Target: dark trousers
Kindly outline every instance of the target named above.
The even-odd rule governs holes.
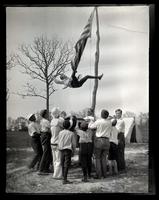
[[[94,145],[94,152],[96,160],[96,173],[98,178],[105,177],[106,177],[107,171],[107,156],[109,153],[109,151],[110,143],[108,138],[95,138]]]
[[[118,169],[119,171],[124,170],[125,170],[125,166],[126,168],[125,163],[125,152],[124,154],[125,148],[125,138],[124,133],[120,132],[118,134],[118,148],[117,152],[118,150],[117,155],[117,161]]]
[[[65,150],[61,150],[61,159],[62,171],[62,175],[64,180],[68,180],[67,179],[68,170],[71,164],[71,157],[72,151],[69,149],[63,149]]]
[[[29,164],[29,168],[34,168],[34,167],[37,163],[37,171],[39,168],[39,166],[43,152],[42,146],[41,144],[40,135],[36,135],[38,136],[33,136],[31,139],[31,145],[33,149],[35,154],[33,158],[32,159],[31,163]]]
[[[73,88],[77,88],[82,86],[88,79],[99,79],[99,77],[98,76],[94,76],[88,75],[84,76],[83,78],[79,80],[75,75],[76,71],[73,71],[72,75],[71,76],[72,80],[71,84]]]
[[[39,169],[39,171],[44,172],[49,170],[49,167],[52,161],[52,154],[50,141],[51,137],[51,133],[47,132],[46,133],[42,133],[41,136],[41,141],[43,148],[43,153],[40,164]]]
[[[84,177],[91,176],[92,166],[92,155],[93,147],[92,143],[80,143],[79,153],[80,157],[81,167],[82,167],[83,175]]]

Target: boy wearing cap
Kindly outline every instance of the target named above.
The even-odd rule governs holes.
[[[88,123],[84,121],[80,123],[80,129],[76,131],[79,136],[79,142],[80,146],[79,148],[80,160],[83,173],[83,177],[82,181],[85,182],[89,181],[87,179],[88,177],[91,178],[92,162],[92,157],[93,147],[92,140],[93,136],[93,132],[88,130]]]
[[[73,153],[74,153],[76,148],[76,144],[75,137],[73,132],[69,130],[70,126],[71,125],[69,120],[65,120],[63,123],[63,126],[64,130],[60,131],[58,139],[58,147],[61,152],[61,162],[62,168],[63,184],[66,184],[71,183],[67,180],[67,176],[68,172],[71,162],[71,157]]]
[[[43,153],[40,164],[39,169],[39,173],[37,174],[42,175],[46,175],[51,172],[49,168],[52,161],[52,157],[51,144],[50,139],[51,141],[51,136],[50,123],[48,119],[48,113],[46,109],[40,112],[40,115],[42,118],[40,122],[41,130],[41,141],[43,148]]]
[[[38,123],[37,124],[35,114],[30,114],[27,118],[29,122],[28,128],[28,132],[31,137],[31,145],[33,149],[35,154],[30,164],[29,165],[29,169],[34,169],[34,167],[37,163],[37,168],[36,170],[40,169],[39,168],[40,161],[43,153],[43,151],[40,138],[40,129]]]

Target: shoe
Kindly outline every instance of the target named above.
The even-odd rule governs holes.
[[[63,184],[70,184],[71,182],[67,180],[63,180]]]
[[[83,177],[82,182],[90,182],[85,178],[84,179]]]
[[[53,177],[53,179],[60,180],[63,178],[61,177]]]
[[[126,173],[126,170],[124,169],[122,170],[121,170],[117,173],[122,174]]]
[[[92,178],[97,179],[102,179],[98,176],[95,176]]]
[[[99,77],[99,80],[102,80],[100,79],[104,76],[103,75],[102,73]]]
[[[120,174],[117,173],[113,173],[112,176],[116,176]]]
[[[53,173],[53,171],[49,169],[47,170],[42,171],[45,173]]]
[[[114,172],[114,175],[118,175],[118,172]]]
[[[93,177],[90,175],[88,175],[88,178],[91,179]]]
[[[28,172],[36,172],[37,170],[33,168],[28,168]]]
[[[41,171],[43,172],[39,172],[36,174],[41,175],[49,175],[50,173],[45,172]]]

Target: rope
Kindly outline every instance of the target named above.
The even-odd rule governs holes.
[[[113,28],[120,29],[130,32],[134,32],[143,34],[147,34],[147,32],[142,31],[134,30],[120,26],[119,26],[108,24],[105,25],[109,26]]]

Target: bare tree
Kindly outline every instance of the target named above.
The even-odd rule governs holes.
[[[7,71],[10,71],[14,66],[15,68],[15,65],[14,60],[15,62],[14,57],[13,55],[10,55],[8,61],[6,63],[6,67]],[[8,86],[7,85],[6,91],[6,100],[8,101],[10,94]],[[7,83],[8,85],[9,80],[7,76]]]
[[[28,81],[25,86],[25,91],[21,93],[17,93],[20,95],[29,97],[38,97],[42,98],[47,101],[46,102],[46,108],[49,112],[49,97],[54,93],[56,89],[54,87],[54,79],[58,76],[65,71],[66,66],[70,63],[72,51],[72,47],[69,44],[69,42],[65,43],[63,43],[56,38],[50,40],[46,37],[43,36],[39,37],[35,37],[33,44],[25,45],[26,44],[21,45],[19,49],[22,54],[22,55],[19,54],[15,55],[17,62],[17,64],[23,68],[25,70],[21,72],[24,73],[30,76],[32,80],[37,80],[41,82],[45,85],[45,89],[38,91],[38,89]]]
[[[6,64],[7,70],[9,70],[13,68],[15,66],[14,61],[14,55],[10,55],[10,56]]]

